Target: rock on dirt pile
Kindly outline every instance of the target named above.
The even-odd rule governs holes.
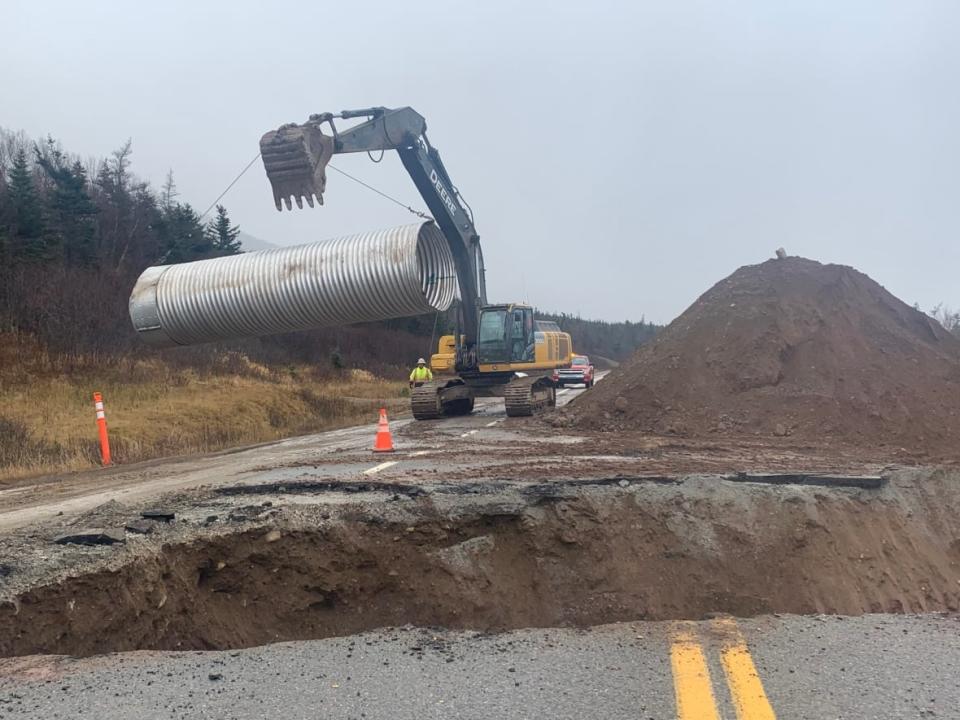
[[[960,439],[960,341],[929,316],[906,305],[869,277],[847,266],[821,264],[804,258],[787,258],[741,268],[714,286],[630,360],[574,403],[570,410],[571,422],[583,428],[628,429],[683,435],[730,434],[790,435],[821,442],[833,440],[903,447],[914,451],[947,450]]]

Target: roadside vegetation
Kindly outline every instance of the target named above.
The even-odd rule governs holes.
[[[271,367],[255,362],[239,351],[210,349],[210,363],[203,367],[182,367],[160,358],[54,358],[24,340],[15,343],[6,335],[0,357],[0,388],[5,400],[0,416],[0,482],[31,475],[99,466],[99,449],[91,391],[103,392],[113,458],[116,463],[127,463],[159,457],[212,451],[239,445],[268,441],[376,420],[378,407],[387,406],[397,415],[406,410],[407,384],[398,379],[386,380],[361,369],[344,370],[305,364],[289,364]],[[26,353],[14,360],[7,356],[13,346]]]

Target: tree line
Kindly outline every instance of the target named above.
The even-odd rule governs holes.
[[[627,359],[636,349],[641,344],[652,338],[662,328],[656,324],[647,322],[642,318],[637,322],[626,321],[614,322],[584,319],[580,317],[562,313],[546,313],[538,311],[536,316],[540,319],[555,321],[563,331],[569,332],[573,340],[574,350],[580,353],[621,361]]]
[[[226,208],[218,204],[216,218],[206,223],[190,204],[179,202],[171,170],[159,196],[147,184],[130,173],[132,143],[128,140],[106,160],[82,162],[79,157],[67,154],[52,137],[40,143],[0,129],[0,249],[11,267],[39,263],[117,271],[142,268],[151,263],[172,263],[240,253],[239,229],[231,223]]]
[[[135,280],[147,266],[240,253],[239,230],[231,221],[225,206],[217,206],[214,218],[206,222],[190,204],[179,200],[171,172],[160,194],[131,172],[132,143],[128,140],[107,159],[86,161],[65,151],[53,137],[37,142],[24,135],[0,129],[0,331],[32,334],[59,352],[126,349],[133,339],[126,316],[126,299]]]

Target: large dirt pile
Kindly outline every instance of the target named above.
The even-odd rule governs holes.
[[[683,435],[732,434],[790,435],[822,442],[833,439],[922,450],[955,448],[960,441],[960,341],[927,315],[906,305],[869,277],[849,267],[823,264],[802,258],[787,258],[741,268],[711,288],[656,338],[571,406],[572,423],[583,428],[628,429]]]

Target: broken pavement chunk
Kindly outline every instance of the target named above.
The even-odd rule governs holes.
[[[117,543],[125,543],[125,536],[123,530],[116,528],[109,528],[105,529],[97,528],[74,531],[54,538],[54,543],[61,544],[102,545],[111,545]]]
[[[128,522],[125,526],[125,530],[129,532],[140,534],[148,534],[152,532],[155,526],[155,523],[147,520],[135,520]]]
[[[141,514],[142,519],[169,522],[175,519],[175,513],[172,511],[164,509],[153,509],[144,510]]]

